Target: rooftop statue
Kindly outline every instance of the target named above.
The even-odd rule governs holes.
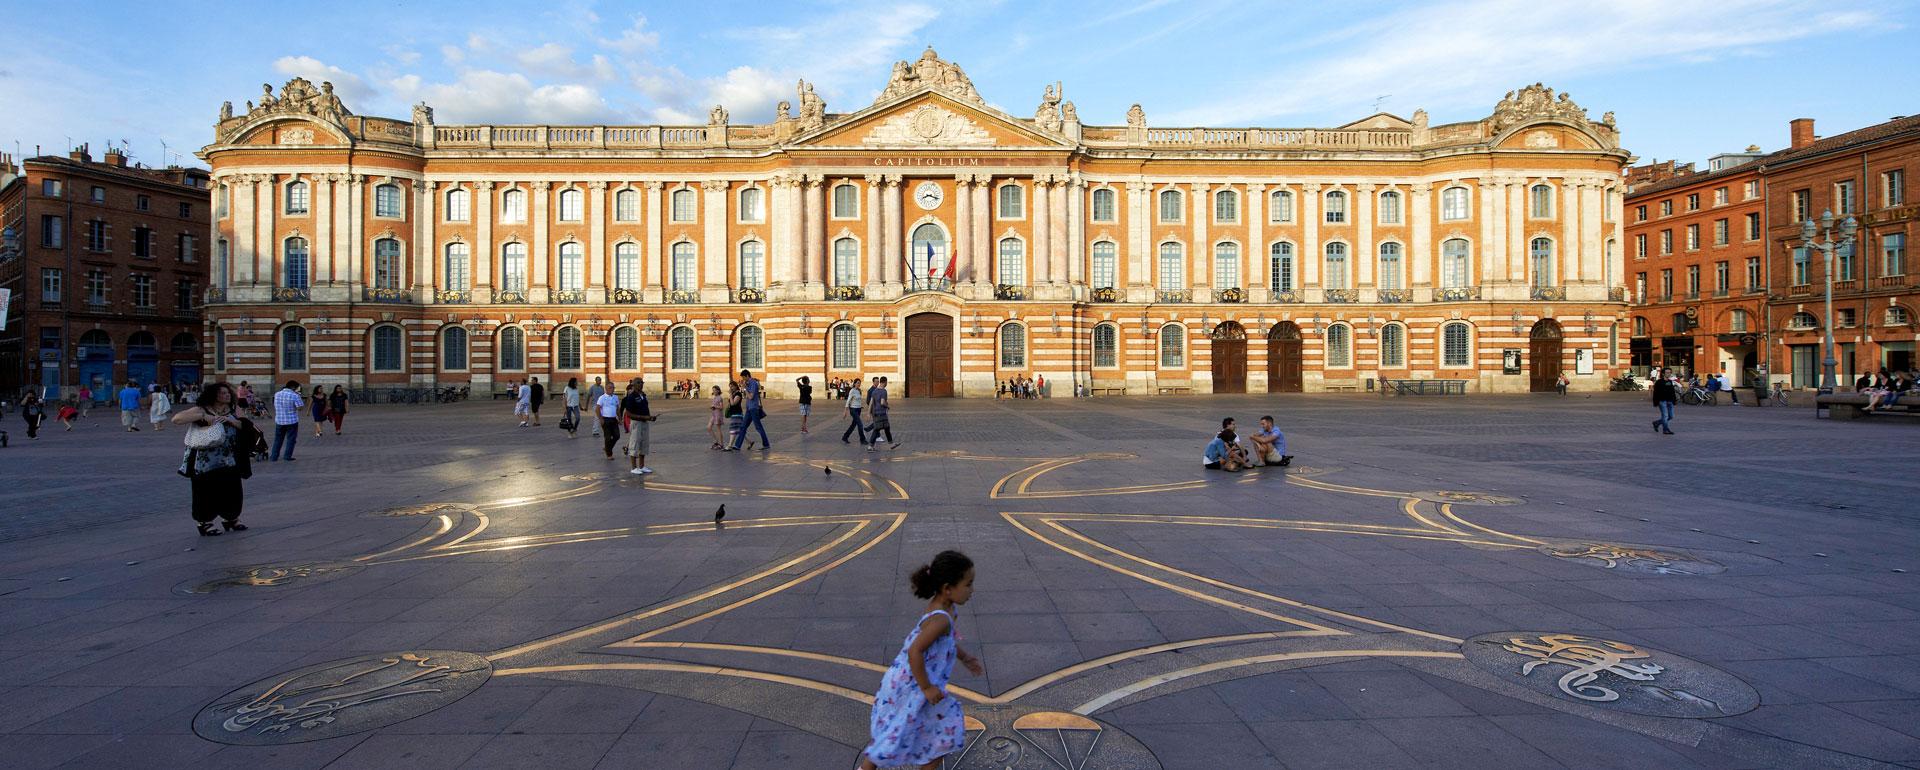
[[[984,106],[984,102],[963,70],[956,64],[941,59],[930,45],[916,62],[902,60],[895,62],[890,80],[877,99],[876,103],[925,89],[930,89],[961,100],[976,103]]]

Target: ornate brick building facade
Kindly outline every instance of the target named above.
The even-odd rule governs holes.
[[[1763,365],[1767,289],[1763,216],[1766,202],[1756,147],[1747,152],[1716,155],[1705,172],[1667,162],[1631,169],[1626,203],[1628,270],[1634,309],[1629,356],[1636,372],[1643,374],[1656,365],[1688,372],[1727,373],[1737,385],[1749,385]]]
[[[797,376],[890,375],[911,396],[990,396],[995,382],[1016,375],[1134,393],[1361,389],[1373,378],[1460,378],[1476,391],[1525,391],[1566,372],[1580,388],[1602,388],[1609,369],[1624,368],[1625,285],[1619,256],[1622,151],[1611,115],[1595,122],[1568,98],[1536,85],[1508,95],[1486,119],[1441,125],[1381,113],[1335,129],[1154,128],[1136,104],[1122,126],[1086,126],[1054,85],[1029,119],[991,109],[959,68],[932,53],[898,65],[875,104],[834,115],[806,82],[770,125],[734,125],[720,106],[703,127],[437,125],[425,104],[407,121],[351,115],[328,90],[297,79],[238,116],[226,107],[204,156],[215,168],[217,266],[207,333],[213,366],[229,378],[383,384],[492,384],[528,376],[715,380],[743,367],[765,372],[778,393]]]

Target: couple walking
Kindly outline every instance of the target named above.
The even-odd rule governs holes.
[[[889,417],[888,379],[882,376],[875,378],[873,386],[863,393],[860,387],[862,380],[856,377],[845,404],[850,420],[848,428],[843,432],[842,441],[849,444],[848,437],[858,431],[861,443],[869,452],[876,451],[880,436],[884,432],[891,448],[897,448],[899,443],[891,432]],[[870,425],[862,422],[863,408],[872,418]]]

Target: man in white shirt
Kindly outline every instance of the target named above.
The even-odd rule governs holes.
[[[285,445],[285,457],[288,462],[294,461],[294,451],[299,431],[300,415],[306,405],[299,392],[299,385],[297,381],[289,380],[282,390],[275,393],[273,402],[274,410],[275,432],[269,461],[280,461],[283,441]]]
[[[531,386],[524,380],[519,386],[517,393],[517,399],[515,409],[515,415],[520,418],[519,427],[528,427],[528,420],[531,413],[533,392]]]
[[[613,459],[613,448],[620,440],[622,431],[619,418],[622,400],[609,389],[596,398],[593,406],[597,420],[598,434],[603,436],[603,452],[608,460]]]

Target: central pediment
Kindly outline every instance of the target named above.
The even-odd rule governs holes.
[[[1043,132],[1028,123],[984,106],[967,103],[941,92],[928,88],[886,100],[858,112],[839,117],[812,134],[797,137],[792,145],[815,147],[903,148],[1063,147],[1072,145],[1064,138]]]

